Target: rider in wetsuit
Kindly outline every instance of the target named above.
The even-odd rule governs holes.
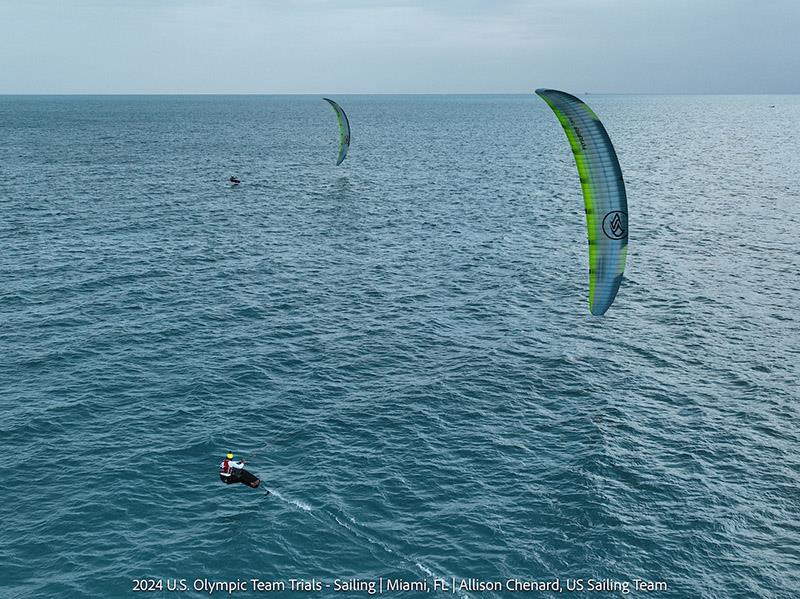
[[[235,461],[233,453],[230,451],[220,465],[220,479],[227,484],[237,483],[241,477],[241,473],[245,463],[244,461]]]
[[[245,460],[238,461],[234,460],[233,452],[229,452],[221,463],[219,473],[221,481],[227,484],[240,483],[256,488],[261,484],[261,480],[256,476],[250,472],[244,469]]]

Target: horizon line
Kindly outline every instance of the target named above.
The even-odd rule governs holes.
[[[257,97],[274,96],[320,96],[329,95],[352,96],[521,96],[535,94],[535,88],[528,92],[0,92],[0,97],[26,97],[37,96],[41,97],[90,96],[104,96],[108,97],[121,96],[249,96]],[[658,96],[678,95],[687,96],[721,96],[744,95],[748,96],[771,95],[800,95],[800,92],[647,92],[573,91],[569,92],[581,95],[625,95]]]

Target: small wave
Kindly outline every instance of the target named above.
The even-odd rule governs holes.
[[[378,539],[368,532],[367,528],[357,522],[355,518],[345,513],[342,515],[353,524],[352,525],[342,520],[333,512],[327,511],[328,515],[332,517],[338,524],[349,531],[356,537],[382,549],[387,553],[397,556],[404,562],[409,564],[413,563],[416,567],[430,578],[434,578],[445,579],[450,577],[450,574],[440,575],[437,574],[430,568],[397,550],[393,549],[389,544]],[[464,593],[460,593],[461,599],[469,599],[469,595]]]
[[[396,552],[385,543],[375,538],[369,534],[356,527],[360,526],[354,518],[346,515],[345,516],[353,524],[351,525],[343,521],[334,513],[329,511],[328,513],[338,524],[352,533],[358,538],[366,541],[371,544],[379,547],[388,553],[393,554]]]
[[[277,491],[273,489],[266,489],[269,493],[285,503],[292,505],[304,511],[309,512],[313,511],[312,507],[306,503],[300,500],[296,500],[287,498],[282,495]]]
[[[431,577],[435,577],[435,575],[433,571],[428,568],[423,564],[416,562],[415,565],[424,573],[428,576]]]
[[[416,567],[430,578],[439,579],[445,579],[452,577],[449,575],[441,575],[437,574],[431,569],[423,564],[419,562],[415,562]],[[466,593],[461,592],[459,594],[462,599],[470,599],[470,595]]]

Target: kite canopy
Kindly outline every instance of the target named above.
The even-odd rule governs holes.
[[[545,100],[556,115],[566,134],[573,152],[581,183],[585,205],[589,246],[589,269],[590,279],[589,298],[590,310],[593,315],[603,315],[612,304],[620,286],[626,261],[628,238],[628,213],[626,192],[620,166],[614,148],[604,127],[594,112],[581,100],[567,93],[550,89],[537,89],[536,93]]]
[[[340,130],[340,139],[339,150],[336,164],[337,166],[341,164],[345,158],[348,152],[350,144],[350,127],[348,119],[342,108],[334,101],[327,98],[322,98],[331,105],[337,116]]]

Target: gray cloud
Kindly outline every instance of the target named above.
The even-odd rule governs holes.
[[[541,84],[584,92],[659,92],[720,93],[800,92],[797,76],[800,54],[795,28],[800,19],[800,4],[794,0],[777,0],[758,3],[741,0],[528,0],[139,0],[0,0],[0,93],[346,93],[529,92]]]

